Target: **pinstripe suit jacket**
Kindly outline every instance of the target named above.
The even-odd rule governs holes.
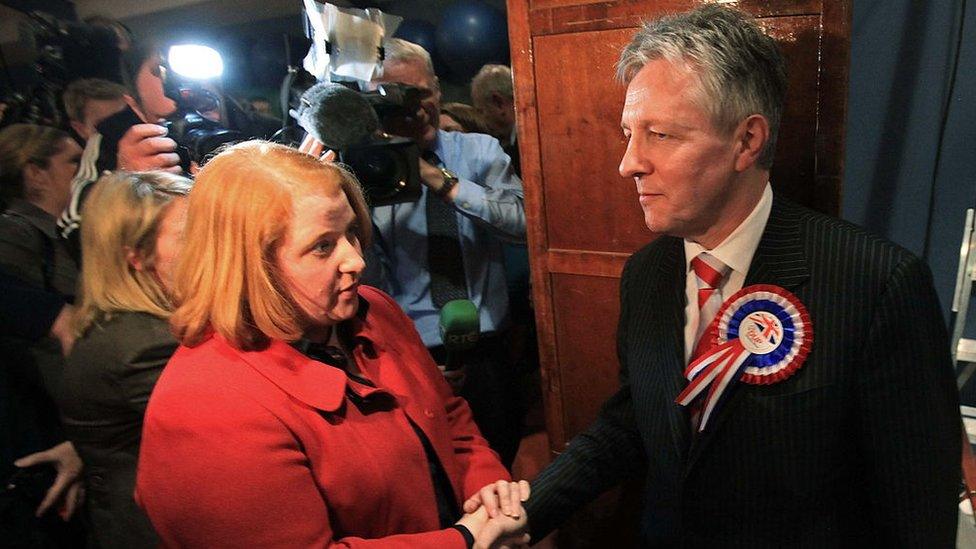
[[[909,252],[849,224],[777,198],[746,279],[746,284],[775,284],[791,291],[808,307],[816,335],[813,348],[804,366],[790,379],[770,386],[739,385],[703,434],[692,435],[686,411],[673,402],[687,382],[683,377],[684,255],[681,239],[661,237],[632,256],[622,275],[618,349],[622,388],[606,402],[596,422],[537,478],[527,509],[533,539],[539,539],[594,496],[620,482],[643,474],[644,496],[640,534],[640,546],[781,547],[885,546],[953,547],[955,538],[960,446],[958,404],[943,318],[927,266]]]

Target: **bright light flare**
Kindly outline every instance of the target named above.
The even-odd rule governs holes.
[[[224,67],[220,54],[215,50],[207,46],[188,44],[170,46],[167,58],[170,68],[181,76],[197,80],[204,80],[216,78],[222,75]]]

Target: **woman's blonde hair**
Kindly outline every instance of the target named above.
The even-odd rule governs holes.
[[[164,172],[137,173],[115,172],[99,178],[85,202],[82,212],[81,242],[83,259],[80,287],[80,302],[75,322],[75,330],[82,335],[94,323],[107,319],[115,312],[145,312],[161,318],[168,318],[172,309],[171,301],[151,269],[137,270],[129,262],[127,256],[130,251],[139,254],[146,265],[151,267],[155,259],[155,247],[160,223],[174,198],[188,195],[193,183],[188,179]]]
[[[229,147],[209,161],[199,173],[190,200],[185,231],[187,236],[174,280],[177,307],[170,320],[174,333],[184,345],[192,346],[200,343],[212,329],[240,350],[262,349],[272,339],[295,341],[303,335],[301,311],[282,290],[276,266],[276,253],[288,230],[295,197],[313,193],[344,194],[357,217],[360,245],[368,247],[371,227],[368,211],[357,180],[345,168],[324,162],[290,147],[262,141],[250,141]]]

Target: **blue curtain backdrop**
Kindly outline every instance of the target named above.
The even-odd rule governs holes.
[[[976,207],[976,0],[915,1],[909,0],[853,0],[850,84],[843,193],[841,216],[905,246],[929,262],[948,322],[966,208]],[[969,314],[967,336],[976,338],[976,314]],[[976,380],[964,390],[965,400],[973,404]]]

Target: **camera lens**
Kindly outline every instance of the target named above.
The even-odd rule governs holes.
[[[369,196],[379,199],[389,198],[395,196],[401,184],[399,176],[405,171],[400,155],[389,149],[377,148],[369,148],[346,152],[341,160],[349,166],[357,177]]]

